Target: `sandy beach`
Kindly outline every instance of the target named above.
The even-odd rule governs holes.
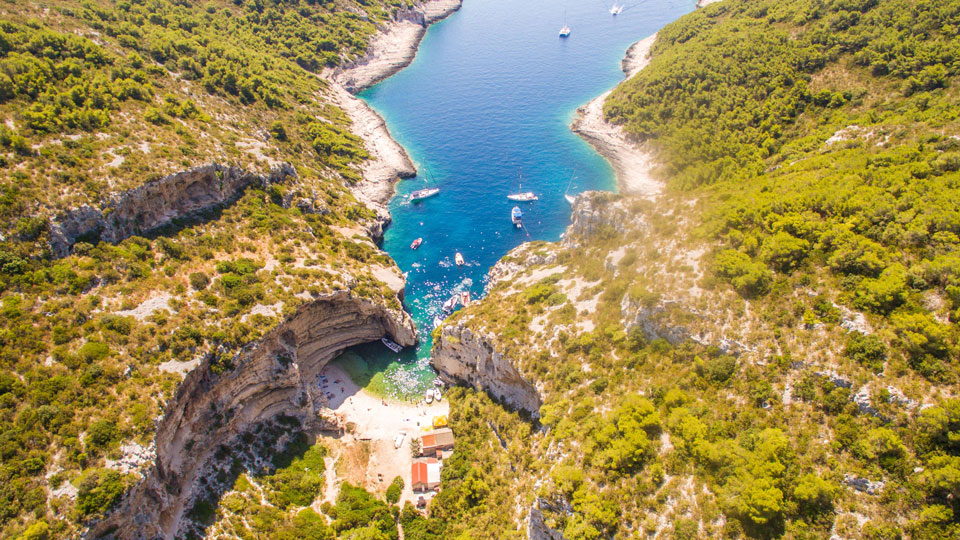
[[[321,388],[326,396],[330,407],[346,424],[353,424],[351,433],[342,439],[343,444],[349,445],[354,441],[367,441],[370,449],[370,460],[367,468],[366,488],[376,491],[383,491],[396,476],[402,476],[405,485],[400,502],[408,500],[415,504],[417,500],[410,487],[410,473],[413,460],[410,449],[410,439],[418,436],[421,431],[432,428],[433,417],[449,415],[449,403],[445,400],[428,405],[422,402],[416,404],[377,397],[356,385],[345,371],[332,362],[321,373],[325,379],[321,384]],[[399,449],[395,447],[395,439],[401,431],[406,435]],[[328,491],[324,497],[336,497]],[[334,479],[328,478],[328,482],[339,483]],[[328,468],[328,475],[336,474]],[[382,481],[377,477],[382,474]]]
[[[652,169],[656,164],[653,154],[648,150],[630,141],[621,127],[605,122],[603,115],[603,103],[613,90],[611,89],[577,109],[577,115],[571,125],[571,130],[578,134],[588,142],[611,163],[616,173],[619,191],[625,194],[641,195],[650,198],[655,198],[661,191],[663,184],[652,176]],[[649,63],[649,52],[656,38],[655,34],[633,44],[629,47],[621,64],[623,70],[628,78],[633,76]]]

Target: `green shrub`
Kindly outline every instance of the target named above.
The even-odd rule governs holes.
[[[397,476],[387,488],[385,496],[387,502],[393,504],[398,502],[404,487],[404,482],[401,476]]]
[[[120,497],[125,489],[122,478],[118,472],[105,469],[93,469],[85,472],[81,477],[78,483],[78,491],[76,501],[76,510],[82,518],[106,512]]]
[[[882,372],[884,363],[887,356],[887,348],[885,343],[881,339],[874,335],[868,335],[857,332],[853,332],[848,335],[845,346],[843,351],[843,355],[857,362],[866,368],[874,372]]]
[[[189,275],[189,281],[192,288],[198,291],[206,289],[210,282],[210,278],[206,274],[202,272],[194,272]]]

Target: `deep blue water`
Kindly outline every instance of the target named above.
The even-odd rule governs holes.
[[[482,293],[488,269],[512,248],[527,240],[557,240],[569,222],[570,208],[563,195],[575,173],[570,192],[616,189],[613,170],[601,156],[567,128],[577,108],[624,79],[619,64],[627,47],[695,8],[695,0],[650,0],[625,3],[625,10],[615,18],[608,12],[613,0],[550,1],[546,0],[465,0],[461,10],[428,30],[412,65],[360,95],[384,117],[393,136],[407,149],[421,174],[419,178],[402,181],[390,206],[393,222],[385,233],[383,247],[407,274],[406,305],[418,326],[421,343],[416,351],[406,351],[400,360],[379,344],[364,346],[356,351],[368,361],[386,367],[391,374],[399,369],[425,382],[433,373],[415,360],[430,355],[432,320],[452,291],[469,290],[474,298]],[[522,171],[523,189],[537,193],[539,202],[515,203],[506,199]],[[441,194],[417,204],[407,202],[408,193],[425,186],[424,176]],[[510,223],[510,209],[517,204],[523,209],[525,229],[517,230]],[[557,38],[564,21],[573,29],[569,39]],[[452,264],[458,250],[468,262],[462,268]],[[415,238],[423,237],[423,245],[415,252],[408,247]]]

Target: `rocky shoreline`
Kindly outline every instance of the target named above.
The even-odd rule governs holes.
[[[427,0],[409,9],[398,12],[393,22],[386,24],[372,41],[365,56],[342,66],[331,73],[331,79],[351,93],[355,94],[398,72],[412,62],[428,26],[445,18],[459,9],[463,0]]]
[[[616,172],[618,187],[621,193],[639,195],[649,198],[655,198],[661,191],[663,183],[653,177],[652,171],[656,164],[655,157],[649,149],[632,141],[620,126],[606,122],[603,115],[603,103],[613,90],[611,89],[579,108],[569,128],[583,138],[611,163]],[[649,63],[649,52],[656,38],[655,34],[631,45],[627,50],[621,64],[623,70],[627,78],[632,77]]]
[[[373,40],[365,56],[360,59],[333,70],[326,71],[323,76],[330,84],[333,99],[352,121],[352,131],[363,140],[370,157],[363,165],[362,181],[351,188],[357,199],[375,211],[378,217],[372,236],[377,237],[382,233],[382,229],[391,219],[386,205],[395,193],[395,184],[398,179],[414,177],[418,172],[407,152],[391,135],[383,118],[355,94],[394,74],[411,63],[428,26],[456,12],[462,4],[462,0],[429,0],[412,8],[399,12],[394,21],[385,25]]]

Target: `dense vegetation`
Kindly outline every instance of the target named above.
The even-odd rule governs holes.
[[[562,245],[528,244],[511,257],[525,268],[453,319],[487,336],[545,396],[538,421],[508,410],[479,391],[448,391],[457,444],[428,517],[397,503],[403,481],[385,486],[384,498],[344,482],[335,501],[321,504],[331,443],[298,437],[263,470],[239,470],[222,499],[197,501],[190,514],[210,534],[234,537],[397,539],[399,524],[408,540],[522,538],[531,506],[569,540],[644,537],[942,539],[960,536],[960,400],[956,399],[960,305],[960,140],[958,94],[960,3],[955,0],[724,0],[662,29],[649,67],[617,89],[605,105],[606,116],[659,152],[671,190],[658,204],[600,195],[592,202],[613,220]],[[124,445],[149,442],[162,404],[173,392],[187,361],[220,351],[214,370],[230,370],[230,353],[260,336],[305,298],[343,287],[397,306],[395,296],[366,269],[390,262],[356,231],[368,214],[348,192],[366,155],[343,113],[324,97],[325,83],[315,74],[362,51],[376,23],[403,2],[219,1],[200,4],[162,0],[114,2],[62,2],[48,12],[18,4],[0,24],[0,234],[0,537],[72,538],[81,524],[108,511],[137,477],[115,469]],[[48,218],[83,203],[101,207],[111,196],[163,175],[215,159],[262,172],[280,161],[296,165],[298,181],[248,190],[236,204],[147,238],[131,237],[117,244],[79,242],[68,257],[54,260],[48,247]],[[288,201],[307,196],[323,211],[306,214]]]
[[[362,53],[377,24],[407,2],[215,1],[195,3],[168,0],[98,1],[7,4],[0,24],[0,380],[0,537],[74,538],[80,525],[107,512],[139,475],[117,466],[119,457],[149,446],[162,403],[170,398],[184,371],[214,350],[220,353],[213,369],[227,370],[234,351],[263,335],[300,304],[323,293],[343,289],[399,307],[395,294],[368,272],[369,265],[392,265],[357,226],[373,215],[349,193],[366,155],[362,142],[350,132],[350,119],[331,102],[321,70]],[[50,250],[49,220],[83,204],[105,209],[126,191],[171,173],[216,161],[263,174],[280,163],[292,163],[298,176],[276,185],[252,187],[230,206],[174,224],[147,237],[134,236],[115,245],[90,239],[76,243],[68,257],[57,259]],[[303,504],[302,496],[285,488],[293,479],[270,478],[283,504]],[[310,515],[297,519],[313,527]]]
[[[651,142],[665,157],[664,175],[678,188],[713,185],[702,193],[716,200],[708,220],[709,233],[722,238],[725,249],[716,253],[715,272],[746,296],[764,295],[774,286],[774,275],[801,274],[831,283],[840,303],[884,317],[915,370],[934,381],[956,382],[956,326],[928,311],[929,303],[944,304],[952,321],[960,307],[959,213],[960,144],[955,81],[958,74],[960,6],[957,2],[876,1],[836,2],[723,2],[661,31],[650,67],[617,89],[605,107],[608,118],[623,123],[629,133]]]

